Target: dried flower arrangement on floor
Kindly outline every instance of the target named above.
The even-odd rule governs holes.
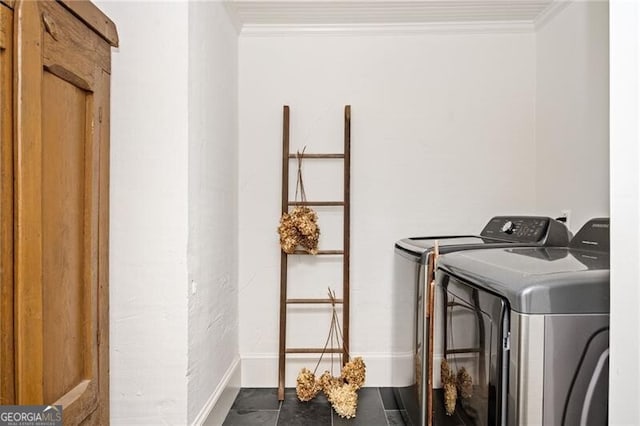
[[[280,238],[280,244],[283,251],[288,254],[292,254],[299,247],[311,254],[317,254],[320,232],[317,213],[312,209],[306,206],[296,206],[288,212],[283,213],[279,223],[278,231]],[[300,201],[307,202],[306,194],[302,177],[302,160],[306,146],[301,153],[297,152],[298,167],[295,198],[298,202],[298,194],[300,194]]]
[[[306,368],[303,368],[300,372],[297,378],[296,392],[299,400],[303,402],[309,401],[316,397],[316,396],[323,387],[317,382],[315,378],[315,374]]]
[[[472,378],[465,368],[461,367],[456,375],[451,369],[446,359],[441,362],[441,380],[444,391],[444,401],[446,414],[450,416],[454,413],[456,406],[456,401],[459,396],[464,399],[471,398],[473,385]]]
[[[337,414],[344,418],[351,418],[356,416],[358,396],[357,391],[365,384],[366,366],[361,357],[356,357],[347,362],[343,367],[340,376],[334,376],[330,371],[326,371],[317,379],[315,373],[330,343],[332,348],[335,340],[339,348],[342,344],[342,336],[335,305],[335,293],[329,289],[329,297],[332,301],[332,319],[328,337],[323,350],[313,372],[305,368],[301,370],[297,378],[296,392],[299,400],[305,402],[311,400],[321,391],[325,394]],[[331,370],[333,370],[333,353],[331,353]]]

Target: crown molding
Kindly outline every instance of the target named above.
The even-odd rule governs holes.
[[[223,1],[223,4],[229,18],[238,35],[240,35],[242,30],[243,24],[239,14],[236,7],[232,1]]]
[[[239,34],[244,37],[278,37],[295,35],[296,36],[393,36],[429,34],[498,34],[531,33],[535,30],[534,24],[528,20],[521,22],[481,22],[411,23],[377,24],[296,24],[281,25],[261,24],[245,24],[241,26]]]
[[[562,11],[568,6],[576,0],[553,0],[553,2],[544,10],[538,15],[534,21],[534,28],[536,31],[543,27]]]
[[[244,36],[288,36],[292,35],[331,36],[445,34],[489,34],[534,32],[555,16],[574,0],[224,0],[225,7],[239,35]]]

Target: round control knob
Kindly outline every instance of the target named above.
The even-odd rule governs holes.
[[[502,226],[501,231],[507,234],[511,234],[514,232],[515,228],[514,222],[508,221]]]

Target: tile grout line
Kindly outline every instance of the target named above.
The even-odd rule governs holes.
[[[281,411],[282,406],[284,401],[279,401],[279,407],[278,405],[277,415],[276,417],[274,426],[277,426],[278,424]]]
[[[328,401],[331,417],[331,426],[334,426],[334,412],[332,404],[329,402]]]
[[[382,397],[380,387],[377,388],[377,392],[383,411],[383,412],[387,426],[390,426],[389,419],[386,412],[387,411],[384,405],[384,401]]]

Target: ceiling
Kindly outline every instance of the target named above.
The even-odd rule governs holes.
[[[568,3],[568,0],[454,0],[374,1],[353,0],[341,1],[319,0],[280,1],[258,0],[230,0],[225,3],[240,33],[280,30],[323,30],[375,28],[421,28],[426,29],[459,27],[474,28],[503,28],[531,30],[553,12]]]

